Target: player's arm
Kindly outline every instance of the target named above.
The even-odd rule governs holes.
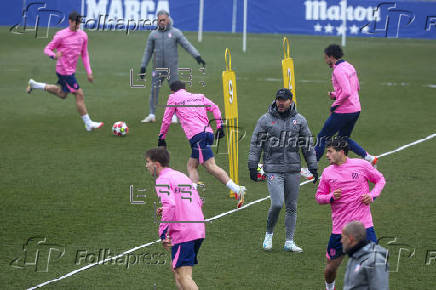
[[[332,107],[336,106],[340,106],[347,98],[351,96],[352,93],[351,86],[350,82],[345,72],[344,72],[340,70],[335,70],[334,69],[333,74],[336,80],[341,88],[341,94],[336,93],[335,98],[336,96],[336,100],[333,104]]]
[[[159,235],[162,241],[167,238],[170,224],[165,221],[174,221],[175,204],[174,197],[174,193],[171,188],[168,184],[170,182],[164,182],[161,184],[156,184],[156,190],[157,194],[162,204],[161,216],[161,222],[159,226]]]
[[[162,121],[161,127],[159,135],[159,139],[164,140],[169,129],[170,123],[171,125],[171,120],[174,114],[176,109],[174,106],[175,104],[172,97],[170,96],[167,103],[167,107],[166,107]]]
[[[88,79],[91,83],[93,81],[93,77],[92,72],[90,65],[88,49],[88,37],[85,33],[84,41],[82,47],[81,54],[82,60],[84,67],[87,72]]]
[[[372,166],[369,162],[365,162],[366,169],[367,173],[367,178],[371,183],[375,183],[373,188],[369,194],[373,200],[380,195],[386,183],[385,179],[382,173]]]
[[[221,112],[218,106],[209,99],[204,96],[203,97],[203,102],[206,107],[205,106],[206,111],[209,111],[213,113],[214,118],[216,122],[216,129],[218,129],[222,127],[222,117]]]
[[[141,64],[141,68],[146,68],[152,56],[154,48],[153,33],[150,33],[150,35],[148,37],[146,45],[142,59]]]
[[[326,204],[330,203],[334,201],[334,197],[329,184],[326,178],[325,177],[325,171],[324,171],[321,177],[321,178],[315,197],[316,201],[320,204]]]
[[[44,50],[44,53],[53,59],[58,59],[62,54],[60,51],[54,52],[55,48],[57,50],[61,44],[62,38],[59,33],[56,33],[52,40],[47,45]]]

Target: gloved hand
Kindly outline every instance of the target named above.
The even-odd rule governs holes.
[[[215,140],[217,140],[223,138],[225,135],[224,131],[222,127],[221,127],[217,129],[215,133]]]
[[[315,183],[317,182],[319,177],[317,169],[313,169],[309,168],[310,173],[313,175],[313,184],[317,184]]]
[[[161,134],[158,138],[158,147],[162,146],[166,148],[167,146],[165,139],[163,139],[163,135]]]
[[[141,79],[144,79],[145,75],[146,69],[145,67],[141,67],[140,72],[141,75],[140,76]]]
[[[340,106],[338,105],[330,107],[330,111],[333,112]]]
[[[257,176],[257,168],[249,168],[250,175],[250,179],[256,182],[258,181]]]
[[[204,67],[206,65],[205,61],[200,57],[202,56],[199,56],[195,57],[195,58],[199,65],[202,65]]]

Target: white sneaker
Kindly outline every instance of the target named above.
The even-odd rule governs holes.
[[[32,91],[32,84],[34,81],[33,79],[29,79],[28,84],[26,88],[26,91],[29,95]]]
[[[272,248],[272,242],[273,234],[269,234],[267,233],[266,232],[265,237],[263,244],[263,249],[266,250],[271,250]]]
[[[176,115],[173,115],[172,118],[171,123],[178,123],[178,119]]]
[[[236,199],[238,200],[237,207],[238,208],[239,208],[243,205],[244,201],[245,194],[246,190],[246,187],[244,186],[240,186],[240,190],[239,191],[236,195]]]
[[[141,121],[142,123],[155,122],[156,122],[156,118],[154,114],[150,114],[142,120]]]
[[[369,154],[368,154],[363,158],[367,161],[370,162],[372,166],[376,168],[377,167],[376,164],[378,160],[377,156],[373,156]]]
[[[313,179],[313,175],[309,170],[308,168],[301,168],[301,173],[300,171],[301,176],[308,180],[309,180]]]
[[[86,130],[88,131],[92,131],[93,129],[97,129],[102,127],[105,124],[102,122],[95,122],[91,121],[90,123],[85,125]]]
[[[284,249],[285,251],[296,252],[300,253],[303,252],[302,248],[298,247],[292,240],[290,241],[287,240],[284,245]]]

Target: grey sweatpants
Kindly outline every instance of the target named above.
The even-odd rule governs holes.
[[[285,202],[285,216],[286,240],[293,240],[295,229],[297,213],[297,201],[299,193],[300,173],[297,173],[267,173],[268,190],[269,190],[271,201],[271,205],[268,212],[267,225],[267,233],[273,233],[273,231],[278,219],[280,211]]]
[[[177,68],[176,68],[171,69],[170,67],[169,72],[169,80],[168,77],[168,72],[164,70],[159,71],[153,70],[152,73],[151,94],[150,92],[149,102],[150,114],[155,114],[156,108],[158,104],[159,90],[165,80],[168,80],[168,84],[174,81],[178,80],[178,72]]]

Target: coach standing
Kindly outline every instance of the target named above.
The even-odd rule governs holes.
[[[168,12],[164,10],[160,10],[157,14],[158,18],[158,25],[157,29],[151,32],[148,38],[141,64],[141,74],[146,73],[146,68],[153,54],[151,94],[149,99],[150,111],[149,115],[140,122],[156,122],[155,111],[158,101],[158,97],[160,86],[164,78],[167,78],[169,83],[178,80],[178,55],[177,44],[179,44],[190,54],[196,59],[199,65],[205,66],[205,61],[201,58],[200,54],[185,37],[180,30],[172,26],[172,20],[170,17]],[[172,121],[177,122],[176,116]],[[157,72],[156,68],[162,69]]]
[[[284,201],[286,208],[285,218],[286,240],[283,250],[295,252],[304,251],[294,243],[294,235],[296,222],[297,198],[298,200],[301,163],[299,149],[301,148],[309,169],[314,177],[314,184],[318,179],[316,155],[312,145],[312,136],[305,118],[296,111],[290,90],[284,88],[277,91],[276,98],[269,107],[269,111],[259,119],[251,139],[248,163],[251,179],[257,182],[257,167],[263,150],[263,167],[267,176],[268,188],[271,199],[271,206],[268,212],[267,223],[267,229],[263,246],[264,250],[271,250],[272,246],[273,230],[278,218]]]

